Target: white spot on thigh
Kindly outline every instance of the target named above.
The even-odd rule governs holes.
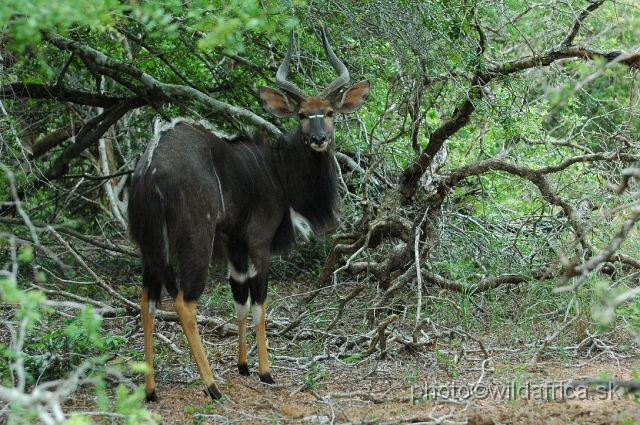
[[[273,179],[272,173],[270,168],[268,167],[263,155],[261,151],[258,147],[254,142],[253,144],[261,158],[262,162],[265,172],[269,175],[272,186],[277,190],[277,187]]]
[[[247,275],[244,273],[242,273],[235,269],[231,263],[231,262],[228,263],[229,273],[229,277],[234,279],[234,280],[239,283],[243,283],[247,280]]]
[[[249,297],[245,303],[246,304],[235,303],[236,311],[238,320],[240,320],[245,319],[248,315],[250,304],[250,302]]]
[[[249,260],[248,275],[249,278],[251,278],[255,277],[258,273],[258,272],[255,266],[251,260]]]
[[[153,175],[157,172],[157,168],[154,167],[152,171],[152,175]]]
[[[253,319],[254,325],[257,325],[261,323],[262,319],[262,308],[260,305],[254,304],[253,307]]]

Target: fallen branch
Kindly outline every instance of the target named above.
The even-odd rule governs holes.
[[[361,355],[368,356],[372,354],[375,350],[377,345],[380,344],[380,352],[383,353],[386,351],[386,338],[385,331],[388,326],[392,323],[399,319],[399,315],[393,314],[388,317],[379,325],[375,334],[370,342],[368,349]]]
[[[81,233],[65,227],[30,221],[30,225],[36,228],[44,230],[55,229],[57,232],[66,234],[100,248],[128,255],[134,257],[139,257],[139,253],[135,251],[120,247],[112,244],[100,242],[93,239],[92,238]],[[17,218],[1,217],[0,215],[0,223],[15,225],[25,225],[24,219]]]
[[[555,332],[551,335],[546,338],[543,342],[539,349],[535,352],[531,359],[530,364],[531,366],[535,366],[538,362],[542,354],[547,347],[549,343],[557,338],[559,334],[576,320],[580,316],[576,315],[572,319],[565,323]]]

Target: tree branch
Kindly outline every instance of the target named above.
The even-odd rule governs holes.
[[[583,22],[589,14],[599,8],[606,0],[598,0],[593,2],[587,7],[582,11],[574,23],[570,32],[561,43],[561,45],[566,46],[572,44]]]
[[[492,68],[485,72],[478,72],[473,79],[469,96],[460,108],[455,110],[453,116],[440,126],[431,134],[428,145],[418,157],[403,170],[403,180],[400,191],[405,199],[411,198],[416,192],[418,183],[421,177],[428,168],[434,157],[444,142],[468,124],[475,109],[474,102],[481,98],[483,92],[477,88],[485,86],[494,78],[504,76],[537,67],[547,66],[559,60],[568,58],[591,59],[602,58],[609,62],[621,63],[633,68],[640,69],[640,53],[624,53],[617,51],[600,51],[578,46],[563,46],[540,55],[530,56],[506,62]]]
[[[46,230],[50,227],[54,228],[57,232],[66,234],[100,248],[124,254],[134,257],[139,257],[139,252],[130,250],[112,244],[99,242],[81,233],[65,227],[56,226],[52,226],[48,224],[30,221],[30,224],[35,228]],[[12,225],[25,225],[24,220],[19,218],[0,217],[0,223]]]
[[[44,174],[44,179],[49,181],[57,179],[63,176],[68,171],[70,162],[81,154],[84,150],[97,142],[111,126],[117,122],[128,111],[145,105],[148,103],[143,99],[135,97],[126,100],[104,112],[83,125],[75,139],[75,142],[69,146],[56,158],[51,166]],[[45,183],[42,179],[37,187]]]
[[[67,89],[61,86],[49,86],[41,84],[20,82],[16,82],[11,84],[0,86],[0,99],[19,99],[23,98],[30,99],[41,99],[56,100],[62,102],[70,102],[81,105],[109,108],[115,106],[127,98],[108,96],[96,93],[92,93]]]
[[[150,89],[158,91],[172,101],[176,102],[185,98],[198,101],[216,110],[245,120],[265,131],[278,137],[283,133],[274,125],[247,109],[234,106],[215,99],[191,87],[179,85],[162,83],[143,71],[133,66],[110,57],[92,48],[56,34],[48,41],[59,48],[77,54],[86,61],[90,61],[96,65],[126,74],[140,82]]]
[[[485,83],[498,76],[503,76],[515,73],[536,67],[548,66],[559,60],[572,58],[577,59],[589,59],[591,60],[599,58],[604,59],[608,62],[612,62],[618,58],[617,63],[621,63],[631,67],[638,68],[640,59],[640,54],[636,53],[623,53],[619,51],[602,51],[580,46],[573,45],[571,46],[563,46],[546,52],[540,55],[529,56],[504,63],[489,69],[481,78]]]
[[[451,187],[455,186],[458,182],[471,176],[485,173],[491,171],[502,171],[519,176],[530,181],[537,186],[543,198],[552,204],[561,207],[567,216],[574,230],[576,237],[586,249],[589,246],[579,215],[573,206],[554,192],[544,174],[540,171],[505,161],[499,158],[493,158],[486,160],[477,162],[446,172],[447,178],[446,186]]]

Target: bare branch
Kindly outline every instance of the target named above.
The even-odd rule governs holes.
[[[444,142],[468,124],[475,109],[475,102],[482,97],[483,91],[477,89],[487,85],[494,78],[519,72],[536,67],[547,66],[559,60],[568,58],[589,59],[602,58],[610,62],[623,63],[630,67],[640,68],[640,54],[634,53],[623,53],[616,51],[599,51],[578,46],[564,46],[540,55],[530,56],[501,64],[491,68],[485,72],[478,72],[472,81],[469,96],[463,103],[461,107],[455,110],[452,117],[434,131],[430,136],[429,143],[422,153],[410,164],[403,171],[403,183],[400,190],[405,199],[411,198],[416,192],[418,182],[430,164]]]
[[[606,0],[597,0],[589,4],[580,14],[577,18],[573,25],[571,30],[564,40],[563,40],[560,45],[567,46],[571,44],[575,38],[583,22],[589,14],[599,8]]]
[[[640,220],[640,207],[636,206],[631,217],[624,221],[620,229],[611,241],[607,247],[589,259],[585,264],[566,268],[565,276],[558,284],[563,285],[570,277],[583,276],[575,284],[568,286],[556,288],[555,292],[560,292],[573,291],[586,281],[586,276],[597,267],[601,264],[607,261],[617,261],[615,253],[618,250],[630,231],[634,228],[636,223]]]
[[[46,230],[50,227],[54,228],[57,232],[67,234],[97,247],[111,251],[125,254],[134,257],[139,257],[139,253],[131,250],[114,245],[97,241],[83,234],[68,228],[59,226],[51,226],[48,224],[36,222],[30,222],[31,225],[39,229]],[[16,218],[2,217],[0,215],[0,223],[15,225],[24,225],[25,223],[23,219]]]
[[[387,327],[392,323],[399,319],[399,315],[394,314],[387,317],[383,322],[378,325],[376,332],[374,336],[371,340],[368,348],[362,354],[366,356],[374,353],[377,345],[380,344],[380,351],[382,356],[386,350],[386,337],[385,332]]]
[[[105,111],[82,126],[76,137],[75,142],[67,147],[54,161],[51,167],[44,174],[45,180],[55,180],[67,173],[71,161],[77,157],[87,148],[97,143],[107,130],[121,118],[127,112],[147,104],[146,100],[139,98],[130,98],[111,108]],[[44,184],[44,181],[40,180],[40,185]]]
[[[128,75],[141,83],[148,88],[162,93],[169,99],[176,102],[185,98],[198,101],[218,111],[246,120],[271,134],[278,136],[282,134],[280,130],[272,124],[247,109],[230,105],[215,99],[191,87],[172,84],[161,83],[150,75],[135,67],[107,56],[100,52],[87,46],[56,34],[48,41],[59,48],[77,54],[85,60],[106,68]]]
[[[589,246],[578,212],[569,202],[557,195],[542,172],[497,158],[493,158],[487,160],[481,161],[457,168],[446,173],[447,177],[446,185],[451,188],[460,181],[474,175],[478,175],[490,171],[502,171],[519,176],[530,181],[537,186],[543,198],[553,205],[561,207],[567,216],[574,230],[577,239],[581,242],[586,249]]]
[[[126,98],[109,96],[97,93],[92,93],[67,89],[61,86],[48,86],[42,84],[19,82],[9,84],[0,86],[0,99],[40,99],[55,100],[61,102],[71,102],[81,105],[109,108],[113,107],[127,99]]]

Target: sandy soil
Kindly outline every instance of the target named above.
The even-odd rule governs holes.
[[[273,370],[278,385],[268,386],[260,383],[255,373],[249,377],[239,376],[235,370],[233,353],[229,349],[229,354],[220,357],[218,381],[226,399],[221,403],[214,403],[203,392],[194,363],[189,360],[169,369],[161,367],[156,375],[159,402],[144,405],[153,412],[159,424],[221,424],[226,423],[259,424],[266,423],[361,424],[433,423],[486,425],[497,424],[593,424],[640,423],[640,405],[621,389],[610,389],[581,387],[572,392],[565,387],[570,380],[608,374],[610,378],[631,379],[633,367],[640,364],[640,358],[612,359],[592,362],[580,367],[573,367],[549,361],[540,363],[535,368],[519,367],[516,371],[509,365],[469,356],[458,364],[454,374],[449,365],[442,365],[432,353],[422,354],[405,352],[379,359],[374,356],[352,363],[326,357],[310,365],[292,356],[276,356]],[[91,409],[91,403],[78,393],[68,406],[76,410]],[[235,341],[235,337],[223,338],[224,343]]]
[[[203,392],[196,367],[178,323],[158,320],[156,326],[156,377],[158,402],[145,404],[160,424],[303,424],[386,424],[421,423],[489,425],[494,424],[640,424],[640,407],[634,395],[625,395],[622,389],[581,388],[567,391],[569,381],[596,377],[631,379],[640,365],[640,350],[634,347],[622,350],[615,338],[628,341],[628,334],[601,334],[594,326],[592,341],[582,340],[572,331],[551,342],[534,367],[530,365],[538,341],[560,324],[545,317],[533,318],[525,332],[519,325],[501,324],[485,334],[480,326],[469,333],[460,330],[460,319],[453,315],[433,316],[432,328],[422,331],[424,344],[413,348],[397,338],[411,339],[416,319],[402,314],[400,301],[396,310],[388,308],[375,317],[376,326],[394,313],[400,316],[389,328],[384,357],[377,346],[370,356],[357,355],[366,351],[378,326],[367,328],[365,319],[370,308],[357,298],[334,328],[327,324],[338,316],[331,304],[339,297],[343,299],[353,289],[347,286],[337,288],[342,292],[319,295],[303,313],[304,318],[293,331],[279,336],[301,313],[295,309],[305,287],[294,284],[282,289],[282,285],[271,290],[267,332],[275,387],[260,383],[256,374],[257,356],[250,328],[249,357],[251,376],[242,378],[235,369],[237,336],[220,336],[212,326],[201,326],[200,331],[219,386],[225,397],[221,403],[214,402]],[[234,323],[233,302],[222,279],[199,304],[199,313]],[[137,315],[105,321],[115,333],[131,328],[120,361],[139,360],[134,354],[143,352],[142,338]],[[79,390],[65,406],[75,411],[94,411],[93,401]],[[488,323],[484,310],[479,307],[469,313]],[[142,384],[143,376],[129,375],[134,384]],[[505,294],[505,300],[517,300],[518,294]],[[163,309],[170,309],[170,300],[166,300]]]

